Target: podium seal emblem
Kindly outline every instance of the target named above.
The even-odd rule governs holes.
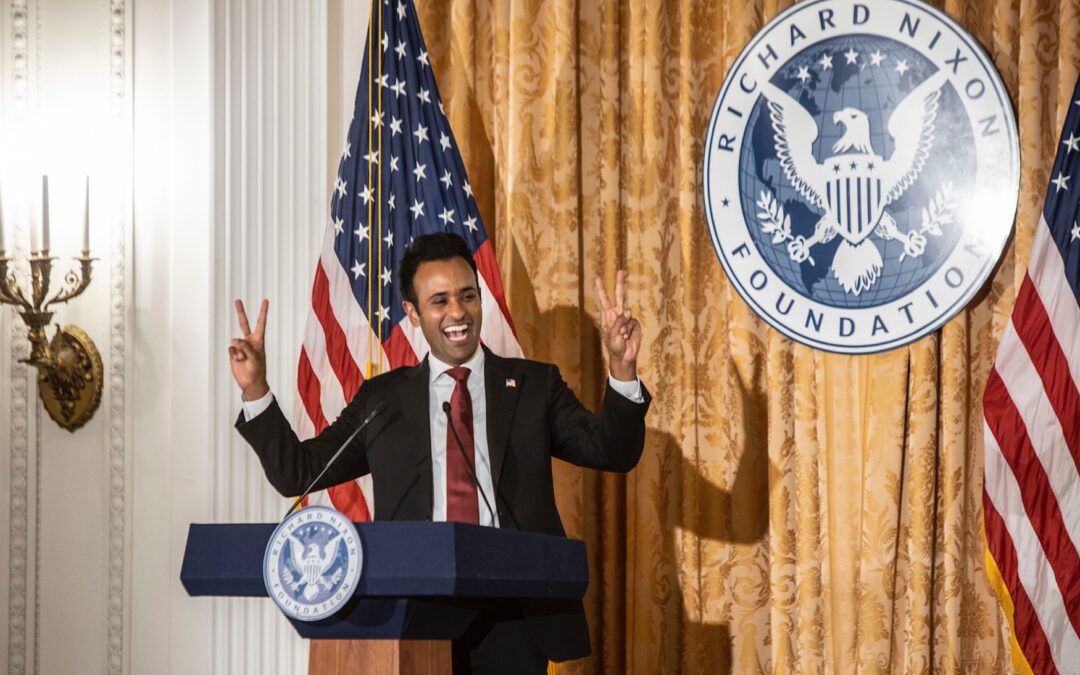
[[[704,204],[713,245],[733,287],[760,317],[788,337],[818,349],[843,353],[872,353],[903,346],[939,328],[969,302],[993,270],[1011,231],[1019,190],[1019,150],[1015,119],[1006,90],[992,63],[973,38],[945,14],[916,0],[809,0],[796,4],[773,19],[751,40],[730,69],[713,109],[703,160]]]
[[[323,506],[311,506],[292,513],[276,528],[268,543],[264,556],[263,577],[267,593],[287,616],[304,621],[315,621],[330,616],[353,596],[362,570],[363,556],[359,536],[354,524],[338,511]]]

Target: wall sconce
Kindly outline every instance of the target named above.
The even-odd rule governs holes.
[[[80,266],[65,275],[62,288],[49,298],[54,257],[49,256],[49,218],[48,177],[44,175],[42,183],[42,208],[41,231],[31,223],[30,280],[30,300],[25,296],[9,265],[14,259],[6,255],[4,248],[4,225],[0,214],[0,304],[15,305],[28,328],[28,337],[31,347],[30,357],[21,361],[37,368],[39,395],[49,416],[62,427],[72,432],[86,423],[93,415],[100,403],[103,383],[103,364],[98,350],[87,334],[76,326],[56,327],[56,332],[51,341],[47,339],[46,329],[53,317],[52,307],[77,297],[87,288],[91,280],[92,259],[89,249],[89,178],[86,182],[84,197],[82,254],[73,258]]]

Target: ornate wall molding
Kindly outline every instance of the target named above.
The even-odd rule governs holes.
[[[109,307],[109,461],[109,503],[107,641],[107,670],[112,675],[119,675],[125,671],[125,616],[129,606],[126,600],[128,520],[126,516],[127,496],[127,455],[125,442],[128,432],[126,412],[126,361],[128,298],[128,230],[131,221],[130,190],[123,189],[124,200],[111,229],[112,254],[110,276]],[[127,0],[109,0],[109,40],[111,112],[117,133],[125,132],[123,138],[130,138],[131,121],[130,82],[129,78],[130,40],[128,24]],[[129,143],[119,143],[127,152],[125,156],[131,158]],[[130,183],[130,175],[125,171],[125,179]]]
[[[126,564],[126,466],[125,443],[126,430],[125,403],[126,289],[126,220],[120,217],[113,229],[113,256],[110,283],[110,355],[109,376],[110,390],[109,423],[109,563],[109,591],[107,627],[108,652],[107,661],[108,673],[121,674],[124,668],[124,631]]]
[[[29,59],[28,45],[29,41],[28,32],[28,4],[26,0],[11,0],[10,11],[12,30],[12,81],[16,106],[25,105],[28,87]]]
[[[26,367],[20,365],[19,360],[27,357],[29,350],[25,338],[25,328],[15,313],[11,311],[10,352],[12,367],[10,373],[10,466],[8,608],[8,672],[12,675],[22,675],[27,669],[28,606],[31,558],[28,551],[31,543],[30,520],[30,456],[29,452],[30,430],[29,412],[30,408],[29,375]],[[11,68],[12,102],[11,117],[25,118],[28,98],[30,60],[29,7],[26,0],[12,0],[8,7],[11,29]],[[13,221],[11,246],[16,260],[24,261],[26,250],[20,245],[27,233],[17,216]],[[14,273],[20,276],[29,273],[26,263],[15,263]]]
[[[10,485],[8,643],[8,672],[12,675],[26,673],[29,542],[29,410],[28,374],[25,367],[16,366],[11,369],[11,388],[10,412],[12,422],[10,431],[11,463]],[[11,333],[11,359],[13,364],[28,356],[23,327],[12,312]],[[21,228],[15,227],[16,241],[22,233]],[[16,247],[16,253],[22,255],[21,247]]]

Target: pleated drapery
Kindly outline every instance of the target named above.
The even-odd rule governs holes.
[[[630,305],[645,327],[640,373],[654,395],[645,457],[630,476],[604,475],[556,463],[559,506],[570,534],[588,541],[592,580],[587,599],[595,656],[562,668],[563,673],[780,673],[1011,672],[1004,621],[985,580],[981,512],[983,387],[1027,264],[1060,128],[1080,65],[1080,2],[934,2],[973,35],[992,58],[1009,90],[1020,128],[1022,179],[1016,229],[991,282],[966,309],[935,334],[890,353],[855,357],[822,353],[792,342],[762,323],[729,285],[708,236],[701,189],[702,147],[714,100],[729,66],[754,33],[790,3],[695,0],[450,0],[417,5],[443,99],[504,276],[508,302],[526,356],[556,363],[586,404],[597,407],[606,375],[591,279],[600,274],[611,284],[619,267],[630,270]]]

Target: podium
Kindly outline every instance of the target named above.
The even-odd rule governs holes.
[[[363,550],[363,567],[355,596],[333,616],[312,623],[289,619],[302,638],[365,642],[347,643],[312,660],[310,675],[338,673],[450,673],[450,641],[459,638],[485,609],[510,599],[582,599],[589,581],[585,545],[581,541],[528,532],[456,523],[402,522],[356,523]],[[277,524],[191,524],[181,572],[182,584],[190,596],[267,596],[262,574],[264,551]]]

